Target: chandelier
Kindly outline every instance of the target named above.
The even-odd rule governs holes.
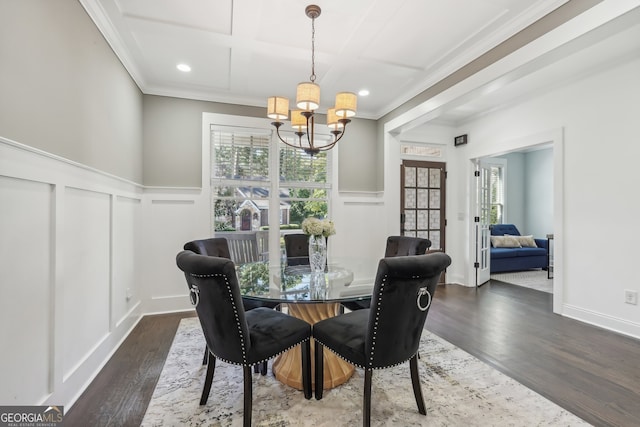
[[[333,141],[323,145],[316,145],[315,138],[315,110],[319,108],[320,96],[320,86],[315,83],[316,78],[315,71],[315,20],[321,13],[320,7],[316,5],[310,5],[305,8],[305,15],[312,19],[311,56],[311,70],[310,81],[299,83],[297,87],[296,102],[297,109],[291,110],[291,125],[298,138],[297,143],[290,143],[280,135],[280,128],[283,124],[283,121],[288,119],[289,101],[287,97],[273,96],[268,98],[267,109],[267,117],[275,121],[271,123],[276,129],[277,135],[281,142],[292,147],[301,149],[312,156],[320,152],[332,149],[343,136],[347,125],[356,114],[357,96],[350,92],[341,92],[336,94],[334,107],[327,110],[327,126],[331,129],[330,133],[333,134]]]

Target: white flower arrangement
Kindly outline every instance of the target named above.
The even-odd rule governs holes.
[[[314,217],[307,217],[302,223],[302,231],[307,235],[322,236],[327,237],[336,233],[334,222],[326,219],[324,221]]]

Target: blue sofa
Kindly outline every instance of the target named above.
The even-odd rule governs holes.
[[[534,239],[536,247],[494,247],[493,242],[490,249],[490,272],[494,273],[525,270],[538,268],[547,269],[548,263],[548,239]],[[490,227],[491,231],[491,236],[521,236],[520,232],[514,224],[495,224]]]

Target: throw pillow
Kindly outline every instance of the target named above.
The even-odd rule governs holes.
[[[491,242],[494,247],[499,248],[520,248],[521,246],[517,238],[519,236],[510,236],[507,235],[503,236],[491,236]]]
[[[537,245],[532,235],[527,235],[529,236],[516,236],[518,240],[521,247],[530,247],[534,248],[538,246]]]

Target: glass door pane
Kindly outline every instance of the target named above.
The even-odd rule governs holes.
[[[444,192],[445,163],[436,162],[404,161],[402,167],[401,186],[401,235],[428,238],[431,242],[431,249],[444,250],[444,209],[445,205]]]

